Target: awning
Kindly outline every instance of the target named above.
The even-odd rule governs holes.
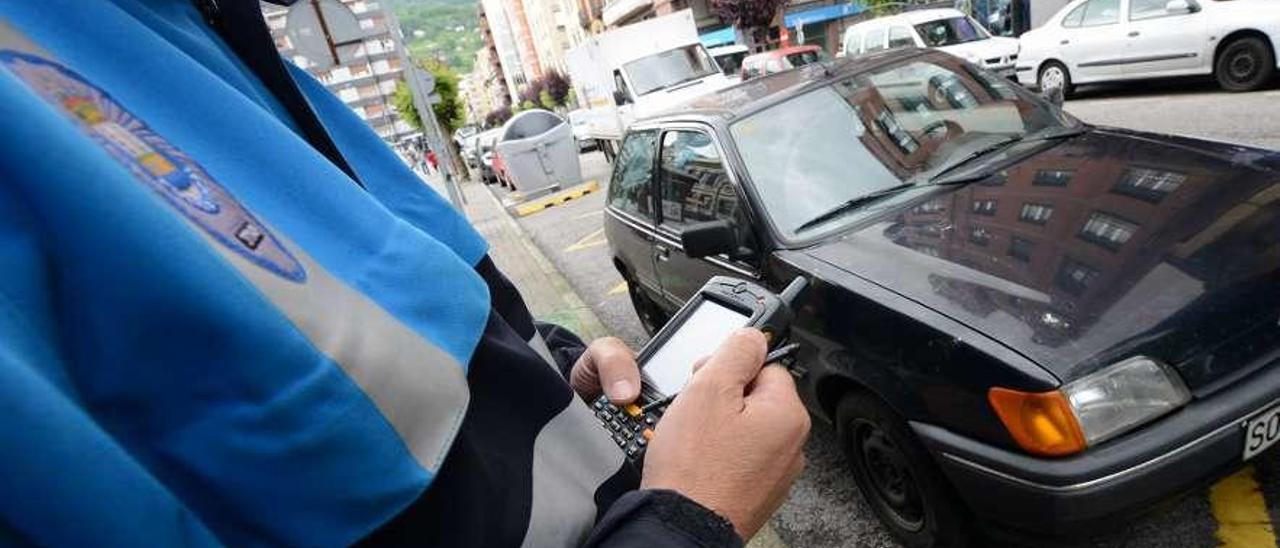
[[[731,26],[699,35],[699,40],[705,47],[709,48],[736,42],[736,33],[734,28]]]
[[[858,14],[866,9],[859,3],[841,3],[788,14],[784,15],[784,25],[788,28],[817,23]]]

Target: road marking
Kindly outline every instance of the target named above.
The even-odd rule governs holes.
[[[626,281],[622,281],[608,291],[605,295],[611,295],[609,296],[620,294],[626,292],[628,288]]]
[[[511,213],[517,217],[523,217],[586,195],[597,190],[599,186],[597,182],[593,180],[545,197],[511,207]]]
[[[603,234],[605,229],[601,228],[592,232],[564,249],[564,252],[567,253],[598,246],[605,244],[607,241]]]
[[[1250,465],[1232,475],[1221,480],[1211,487],[1209,495],[1212,513],[1218,524],[1216,535],[1222,548],[1233,548],[1272,547],[1276,546],[1274,527],[1271,522],[1263,495],[1255,478],[1254,466]]]

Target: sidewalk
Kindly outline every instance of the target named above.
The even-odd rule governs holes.
[[[464,207],[466,215],[473,225],[490,244],[490,255],[499,269],[517,286],[531,312],[536,319],[561,325],[571,330],[587,341],[608,335],[607,331],[591,309],[581,300],[565,278],[549,261],[513,219],[501,206],[494,194],[483,184],[465,180],[460,186],[466,201]]]

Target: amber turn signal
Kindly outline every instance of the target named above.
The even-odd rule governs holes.
[[[993,408],[1018,445],[1030,453],[1045,456],[1064,456],[1080,452],[1087,447],[1085,438],[1065,396],[1057,390],[1039,393],[1030,393],[997,387],[989,389],[988,398]]]

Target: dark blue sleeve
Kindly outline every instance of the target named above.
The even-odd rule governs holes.
[[[744,545],[728,520],[679,493],[667,490],[640,490],[628,493],[617,500],[593,530],[583,548],[739,548]]]

